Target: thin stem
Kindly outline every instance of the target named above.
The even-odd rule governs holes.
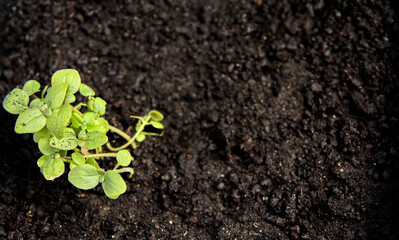
[[[123,173],[126,172],[130,173],[128,177],[130,178],[132,177],[134,173],[134,169],[129,167],[125,167],[125,168],[116,169],[115,171],[119,173]]]
[[[164,132],[158,133],[147,132],[143,132],[144,135],[153,136],[163,136]]]
[[[125,140],[130,141],[131,139],[131,137],[129,135],[115,127],[111,125],[109,125],[109,130],[112,132],[116,133],[124,138]],[[71,109],[80,116],[82,117],[83,115],[79,110],[71,105],[70,104]],[[109,142],[108,144],[107,142],[107,147],[112,151],[118,151],[117,148],[112,147]],[[136,146],[134,142],[133,141],[132,143],[130,143],[135,150]]]
[[[79,116],[83,117],[83,113],[82,113],[77,109],[71,105],[69,103],[70,108],[71,106],[72,111],[73,111],[79,115]]]
[[[69,160],[64,158],[59,158],[63,161],[71,164],[74,162],[71,160]]]
[[[135,140],[138,136],[142,132],[149,121],[150,121],[151,117],[146,117],[148,118],[145,118],[142,124],[135,134],[128,142],[121,146],[113,149],[115,149],[115,151],[118,151],[127,147],[131,144],[134,143]]]
[[[80,103],[74,107],[75,109],[80,110],[81,106],[87,106],[87,104],[81,103]]]
[[[118,164],[116,164],[113,170],[115,170],[120,166],[119,162]]]
[[[116,157],[117,153],[99,153],[97,154],[90,154],[82,155],[86,158],[92,157],[94,158],[109,157]]]
[[[117,148],[113,147],[108,141],[106,144],[107,148],[111,151],[115,151],[114,152],[118,151]]]
[[[109,128],[110,131],[116,133],[122,137],[127,141],[130,141],[131,139],[131,137],[129,135],[115,127],[110,125]],[[112,147],[109,142],[109,144],[107,144],[107,147],[112,151],[119,151],[117,150],[112,150],[114,149],[118,149],[113,147]],[[133,149],[136,149],[136,146],[134,142],[131,143]]]

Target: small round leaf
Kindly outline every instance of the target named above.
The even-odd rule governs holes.
[[[102,146],[103,145],[108,141],[108,137],[104,133],[96,131],[92,132],[88,132],[84,141],[84,145],[87,149],[92,150],[90,149],[95,149]]]
[[[3,102],[3,106],[5,110],[12,114],[19,114],[23,112],[27,107],[29,102],[29,97],[27,93],[21,89],[15,88],[6,96]]]
[[[86,123],[90,123],[94,122],[94,121],[96,117],[95,113],[91,112],[87,112],[83,114],[83,121]]]
[[[138,135],[136,139],[138,141],[136,142],[141,142],[145,140],[146,137],[145,134],[142,133]]]
[[[37,164],[40,168],[44,168],[45,165],[48,160],[50,160],[51,156],[47,155],[44,155],[38,159]]]
[[[82,83],[80,86],[80,87],[79,91],[81,95],[87,97],[92,96],[96,95],[95,94],[94,90],[85,84]]]
[[[116,158],[119,165],[124,166],[128,166],[131,162],[133,159],[133,158],[128,150],[125,149],[118,152]]]
[[[85,160],[84,156],[80,153],[76,152],[72,153],[71,155],[73,162],[77,164],[77,165],[81,165],[85,164]]]
[[[49,131],[53,134],[58,138],[61,138],[64,132],[67,125],[68,125],[72,115],[72,111],[69,105],[64,105],[58,110],[54,110],[51,115],[47,118],[47,123],[46,125]]]
[[[95,97],[97,98],[90,99],[88,103],[88,108],[93,112],[99,115],[101,115],[105,114],[106,108],[106,101],[105,101],[99,97]]]
[[[25,91],[29,96],[34,94],[35,93],[40,91],[40,83],[38,81],[34,80],[30,80],[26,82],[23,87],[23,91]]]
[[[97,168],[91,165],[87,164],[83,164],[75,167],[69,172],[68,176],[68,180],[76,187],[81,189],[86,190],[93,188],[98,185],[99,180],[99,176],[100,176],[97,171]]]
[[[164,128],[163,124],[157,121],[152,121],[154,120],[150,121],[151,126],[158,129],[163,129]]]
[[[76,101],[76,97],[72,94],[71,93],[67,93],[64,101],[64,104],[67,104],[72,103]]]
[[[60,108],[63,103],[65,98],[68,85],[67,83],[57,83],[59,84],[55,84],[51,87],[46,96],[45,99],[46,104],[50,106],[50,108],[55,109]]]
[[[63,134],[62,138],[58,139],[57,137],[52,137],[50,140],[50,145],[56,148],[63,150],[71,150],[78,146],[78,141],[75,135],[75,134],[74,130],[70,128],[66,128]]]
[[[164,117],[159,111],[153,110],[151,111],[150,111],[149,115],[150,115],[152,120],[157,121],[161,121]]]
[[[63,174],[65,170],[65,165],[63,161],[59,158],[55,158],[53,157],[48,160],[43,168],[43,174],[46,180],[53,180]]]
[[[72,94],[76,93],[79,89],[80,88],[81,80],[79,73],[76,70],[72,69],[63,69],[55,72],[52,77],[51,81],[52,85],[55,85],[61,83],[67,83],[68,87],[67,92]]]
[[[34,142],[38,143],[41,138],[48,138],[52,135],[51,134],[46,127],[43,127],[41,130],[35,133],[34,132],[33,140],[34,138]]]
[[[55,153],[56,153],[56,149],[51,146],[50,143],[50,138],[40,138],[38,145],[40,152],[44,154],[45,155],[51,155]]]
[[[20,134],[27,133],[34,133],[42,129],[46,124],[46,117],[44,117],[42,112],[38,109],[36,108],[30,108],[21,113],[18,118],[15,125],[15,132]]]
[[[108,170],[105,174],[105,178],[102,184],[103,189],[105,193],[108,197],[112,199],[116,199],[122,194],[127,191],[126,190],[126,184],[123,179],[118,172],[117,172],[113,170]]]

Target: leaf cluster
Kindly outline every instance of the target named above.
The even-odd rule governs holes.
[[[133,159],[129,151],[118,148],[116,153],[102,153],[102,146],[108,142],[107,133],[111,127],[106,119],[102,117],[106,111],[106,101],[96,96],[94,90],[82,83],[79,73],[73,69],[63,69],[54,73],[51,79],[51,87],[45,86],[42,90],[40,83],[35,80],[30,80],[25,83],[22,89],[15,88],[6,96],[3,102],[3,108],[12,114],[18,115],[15,126],[15,132],[21,134],[32,133],[34,142],[38,143],[38,148],[42,154],[37,163],[44,178],[51,181],[65,173],[65,163],[69,163],[69,170],[68,179],[75,186],[81,189],[91,189],[101,183],[105,193],[109,197],[114,199],[126,191],[126,185],[119,173],[128,172],[133,175],[133,169],[127,167]],[[140,142],[144,140],[146,135],[151,134],[144,132],[144,126],[150,124],[155,128],[162,129],[163,125],[159,122],[164,117],[158,111],[151,111],[148,116],[140,117],[136,129],[137,133],[132,139]],[[97,160],[104,157],[116,157],[118,163],[114,169],[106,171],[99,166]],[[87,100],[73,106],[78,92]],[[89,150],[94,150],[97,154],[91,154]],[[126,168],[117,168],[121,166]]]

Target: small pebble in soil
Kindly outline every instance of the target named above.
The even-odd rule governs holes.
[[[311,90],[314,92],[318,93],[322,91],[322,86],[320,84],[316,83],[312,83],[311,86]]]
[[[221,182],[217,185],[217,189],[220,190],[226,189],[225,188],[225,184],[222,182]]]

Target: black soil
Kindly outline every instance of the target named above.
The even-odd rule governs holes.
[[[398,46],[399,38],[398,3],[385,0],[372,1],[288,0],[199,1],[195,0],[133,1],[22,1],[0,1],[0,55],[0,100],[12,89],[30,79],[37,79],[44,85],[49,83],[51,74],[61,68],[76,68],[83,80],[108,102],[106,118],[121,129],[127,130],[134,122],[128,115],[141,115],[154,108],[164,113],[166,130],[164,137],[145,140],[134,153],[135,176],[127,181],[128,191],[117,200],[107,199],[100,187],[84,192],[70,185],[65,174],[53,182],[45,181],[35,162],[40,155],[30,135],[19,135],[13,132],[15,117],[0,109],[0,239],[399,239],[399,136],[398,119],[399,115]]]

